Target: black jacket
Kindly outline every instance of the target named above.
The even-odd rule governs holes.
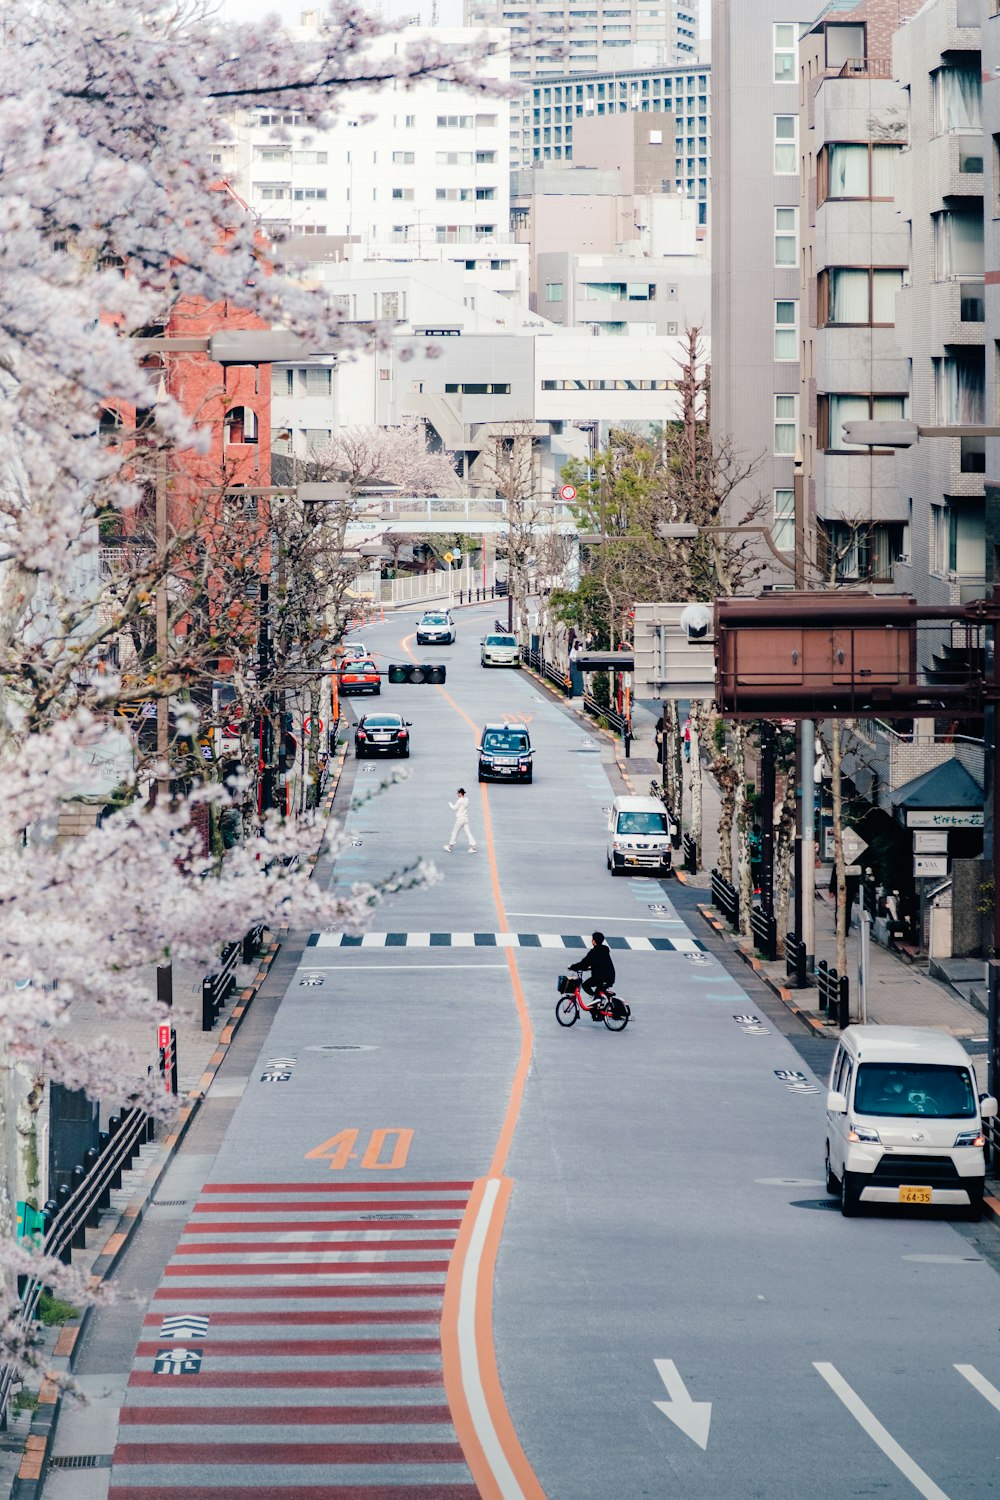
[[[581,972],[589,970],[593,979],[603,984],[610,985],[614,983],[616,974],[610,951],[605,943],[593,945],[583,959],[571,966],[572,971]]]

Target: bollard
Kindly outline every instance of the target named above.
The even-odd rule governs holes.
[[[110,1204],[110,1175],[105,1180],[98,1199],[98,1206],[100,1211],[106,1211]],[[102,1130],[99,1135],[99,1158],[103,1158],[110,1141],[110,1133]]]
[[[850,1024],[849,1005],[849,978],[845,975],[840,978],[838,989],[837,1006],[837,1024],[843,1030]]]
[[[86,1217],[86,1227],[97,1228],[101,1215],[99,1194],[94,1199],[91,1207]],[[98,1151],[92,1147],[85,1152],[83,1169],[85,1177],[90,1177],[98,1160]]]
[[[66,1236],[64,1242],[63,1247],[60,1251],[58,1257],[62,1263],[68,1265],[72,1264],[72,1237]],[[63,1211],[70,1195],[70,1188],[64,1183],[57,1191],[58,1214]]]
[[[816,980],[818,991],[819,1008],[821,1012],[827,1011],[831,997],[829,965],[827,960],[823,959],[816,963]]]
[[[86,1222],[87,1216],[77,1205],[73,1211],[74,1222],[75,1226],[72,1232],[71,1244],[73,1249],[84,1249],[86,1245]],[[82,1166],[78,1165],[72,1169],[71,1178],[72,1186],[71,1191],[74,1195],[83,1184],[85,1174]]]
[[[109,1190],[117,1190],[121,1188],[122,1173],[123,1167],[120,1158],[116,1164],[109,1183]],[[111,1116],[108,1122],[109,1142],[113,1144],[121,1126],[121,1119],[117,1116]]]
[[[202,982],[202,1015],[201,1028],[204,1033],[213,1029],[216,1015],[214,986],[211,977],[205,977]],[[161,1072],[165,1072],[165,1059],[161,1059]]]

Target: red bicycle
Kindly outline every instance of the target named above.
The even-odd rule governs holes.
[[[630,1007],[611,990],[600,990],[589,1002],[584,997],[579,977],[563,974],[558,981],[559,998],[556,1008],[556,1019],[561,1026],[569,1027],[575,1024],[582,1011],[602,1020],[608,1029],[617,1032],[624,1030],[631,1016]]]

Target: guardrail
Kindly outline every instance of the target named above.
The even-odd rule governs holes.
[[[97,1227],[102,1212],[110,1206],[111,1192],[121,1187],[122,1173],[128,1169],[141,1147],[154,1133],[154,1118],[135,1105],[109,1120],[107,1130],[100,1133],[100,1146],[86,1151],[84,1165],[73,1169],[73,1187],[64,1186],[43,1207],[43,1222],[39,1250],[47,1257],[71,1264],[72,1250],[84,1248],[87,1227]],[[45,1285],[43,1277],[18,1277],[20,1305],[8,1328],[8,1340],[26,1344],[36,1317],[38,1302]],[[21,1379],[17,1366],[8,1363],[0,1371],[0,1425],[6,1426],[7,1410],[13,1387]]]
[[[603,719],[611,730],[618,735],[624,736],[627,720],[608,706],[600,703],[589,694],[584,694],[582,701],[585,710],[595,718]]]
[[[777,925],[775,917],[762,906],[758,905],[754,907],[751,913],[750,926],[756,949],[762,954],[766,961],[773,962],[777,956]]]
[[[235,984],[235,971],[241,960],[241,943],[229,943],[222,948],[221,961],[219,969],[204,976],[202,983],[202,1031],[212,1031],[225,1000]]]
[[[797,934],[787,933],[785,940],[785,952],[786,978],[794,978],[796,988],[806,988],[808,983],[806,971],[807,955],[805,943],[799,940]]]
[[[566,670],[562,667],[547,661],[543,654],[528,647],[522,646],[520,650],[521,659],[530,667],[553,684],[559,691],[568,696],[571,691],[570,681]]]
[[[829,965],[828,960],[819,960],[815,970],[819,1001],[819,1010],[827,1012],[828,1018],[842,1029],[849,1025],[850,1020],[849,1005],[849,981],[847,975],[839,975],[837,970]]]
[[[712,903],[717,907],[733,929],[738,931],[740,906],[739,895],[735,887],[713,868],[711,875],[711,883]]]

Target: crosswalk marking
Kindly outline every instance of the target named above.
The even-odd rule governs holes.
[[[319,948],[385,950],[404,947],[432,950],[436,948],[507,948],[586,951],[590,938],[581,934],[527,933],[499,932],[449,933],[367,932],[359,936],[335,932],[323,932],[310,935],[309,946]],[[703,951],[705,946],[700,940],[690,937],[632,936],[615,934],[606,939],[612,951],[693,953]]]

